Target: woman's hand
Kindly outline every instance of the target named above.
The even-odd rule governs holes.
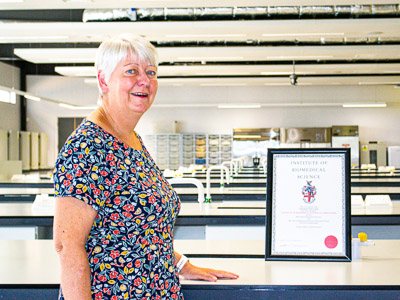
[[[212,281],[214,282],[221,278],[232,279],[237,279],[239,276],[236,274],[220,270],[216,270],[208,268],[203,268],[197,267],[193,265],[188,261],[184,266],[179,274],[180,275],[185,279],[188,280],[199,280]]]

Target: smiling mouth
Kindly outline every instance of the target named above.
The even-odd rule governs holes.
[[[143,93],[137,92],[139,93],[130,93],[133,95],[137,97],[141,97],[144,98],[148,97],[148,94],[147,93]]]

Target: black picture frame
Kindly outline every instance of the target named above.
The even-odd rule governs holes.
[[[267,186],[266,209],[266,235],[265,260],[287,260],[310,261],[336,261],[347,262],[351,261],[351,199],[350,148],[268,148],[267,167]],[[321,158],[327,158],[339,159],[341,165],[335,168],[341,170],[340,179],[342,183],[341,189],[338,193],[341,202],[340,221],[341,225],[340,229],[342,234],[343,239],[341,245],[342,250],[340,254],[336,253],[332,255],[328,253],[322,252],[311,253],[307,252],[299,252],[295,250],[287,252],[273,251],[272,247],[277,244],[276,240],[279,240],[277,234],[275,227],[277,227],[275,223],[277,212],[273,216],[274,210],[278,200],[275,196],[277,185],[274,181],[278,181],[275,177],[277,170],[275,163],[280,159],[286,158],[290,159],[309,158],[317,158],[316,163]],[[305,191],[303,187],[303,201],[306,202],[306,197],[310,197]],[[326,247],[328,247],[327,241],[325,240]],[[312,189],[316,190],[315,185]],[[290,185],[286,188],[290,189]],[[279,184],[280,187],[284,184]]]

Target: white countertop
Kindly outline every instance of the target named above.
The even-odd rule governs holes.
[[[234,194],[266,194],[266,187],[232,187],[226,186],[225,188],[221,189],[217,187],[210,188],[211,194],[227,194],[225,195]],[[54,188],[0,188],[0,195],[26,195],[49,194],[54,194]],[[400,187],[351,187],[351,194],[400,194]],[[185,188],[174,188],[178,194],[186,195],[189,194],[197,194],[197,188],[191,187]]]
[[[201,205],[197,203],[182,203],[181,210],[179,214],[180,217],[191,216],[266,216],[265,203],[266,202],[244,201],[227,202],[212,203],[208,205],[206,204]],[[33,211],[31,203],[0,203],[0,217],[50,217],[54,215],[53,210],[49,208],[45,208]],[[368,208],[360,209],[352,208],[352,216],[385,215],[400,215],[400,201],[393,201],[392,204],[393,204],[392,208]]]
[[[232,259],[210,258],[191,258],[190,261],[197,266],[226,270],[236,273],[240,276],[238,280],[220,280],[215,283],[200,281],[194,281],[182,280],[182,284],[211,285],[293,285],[297,286],[304,285],[327,285],[331,286],[354,285],[377,286],[400,285],[400,241],[394,240],[375,240],[376,246],[363,248],[363,259],[350,262],[305,262],[283,261],[265,261],[261,259]],[[41,240],[32,241],[0,241],[0,284],[60,284],[60,269],[57,255],[53,248],[53,241]],[[221,242],[213,241],[176,241],[175,249],[180,253],[190,254],[191,249],[195,249],[195,254],[200,252],[207,253],[234,253],[263,253],[264,241],[225,241]]]

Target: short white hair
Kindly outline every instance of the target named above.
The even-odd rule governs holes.
[[[95,62],[96,72],[101,71],[104,75],[107,84],[113,72],[118,64],[127,57],[128,53],[132,55],[136,55],[140,61],[146,62],[156,67],[158,66],[158,54],[156,49],[151,43],[141,36],[125,33],[115,37],[111,38],[102,42],[97,51]],[[102,92],[99,86],[100,93],[102,96]]]

